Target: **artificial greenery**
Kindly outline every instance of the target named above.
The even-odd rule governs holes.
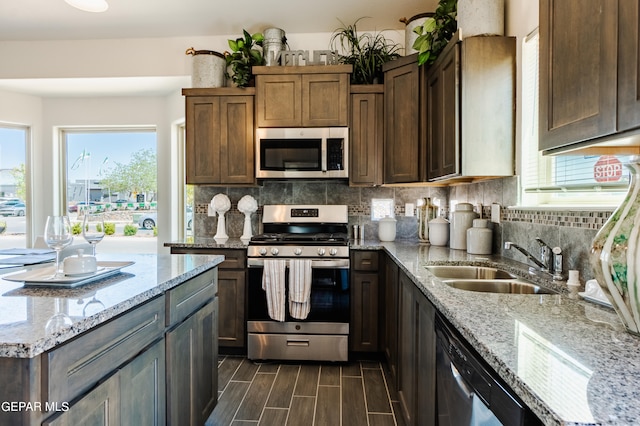
[[[226,65],[232,69],[233,73],[230,77],[228,70],[225,74],[226,78],[231,78],[235,85],[239,87],[245,87],[249,86],[252,79],[252,67],[255,65],[265,65],[262,50],[255,47],[262,47],[264,39],[263,33],[256,33],[252,35],[243,29],[243,36],[234,40],[229,39],[228,43],[232,53],[225,52]]]
[[[415,27],[413,31],[418,35],[412,47],[418,51],[418,64],[420,65],[433,63],[457,30],[457,0],[440,0],[435,12],[433,16],[426,19],[423,25]]]
[[[382,65],[399,57],[399,45],[385,38],[383,34],[379,33],[372,34],[368,33],[358,34],[356,24],[363,18],[359,18],[356,22],[351,25],[345,25],[335,30],[331,38],[331,50],[341,50],[338,60],[341,64],[350,64],[354,67],[351,77],[351,84],[367,84],[382,83],[383,79]]]

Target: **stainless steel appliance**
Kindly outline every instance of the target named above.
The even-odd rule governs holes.
[[[312,360],[319,361],[347,361],[350,310],[349,291],[349,271],[348,218],[347,205],[265,205],[263,212],[263,234],[252,237],[248,247],[248,321],[247,326],[248,334],[247,347],[249,359]],[[294,319],[285,302],[285,321],[276,321],[270,317],[267,306],[267,296],[262,287],[265,261],[282,258],[288,266],[294,259],[308,259],[311,265],[310,309],[305,319]],[[289,285],[287,273],[284,289],[288,292]]]
[[[465,340],[438,314],[435,322],[436,334],[436,377],[438,416],[438,425],[445,426],[518,426],[541,425],[539,420],[508,388],[475,352]]]
[[[330,127],[326,128],[257,128],[256,133],[256,178],[348,178],[348,164],[349,154],[348,149],[349,129],[345,127]]]

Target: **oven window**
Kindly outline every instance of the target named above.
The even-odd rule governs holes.
[[[285,171],[317,171],[321,170],[321,149],[322,141],[319,137],[314,139],[260,139],[260,167],[262,170]]]
[[[311,301],[311,309],[305,321],[349,323],[349,269],[313,269],[312,276]],[[266,321],[271,320],[268,314],[266,296],[262,286],[262,276],[263,268],[249,268],[248,319],[252,321]],[[300,321],[290,317],[288,310],[288,295],[286,297],[286,321]],[[286,291],[288,287],[288,281],[285,286]]]

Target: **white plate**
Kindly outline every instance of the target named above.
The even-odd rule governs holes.
[[[3,279],[10,281],[24,282],[25,286],[39,286],[63,288],[72,288],[107,277],[114,274],[118,273],[121,269],[136,263],[132,261],[97,261],[99,269],[95,272],[90,274],[79,276],[75,275],[73,276],[63,275],[53,278],[55,266],[38,268],[5,276]]]
[[[578,294],[586,300],[595,303],[612,308],[613,308],[612,304],[610,303],[608,299],[601,299],[588,294],[585,292],[578,292]]]

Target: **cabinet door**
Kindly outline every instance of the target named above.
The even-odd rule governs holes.
[[[419,70],[417,62],[389,70],[385,74],[385,119],[387,126],[385,131],[384,166],[384,183],[398,183],[417,182],[419,178]]]
[[[460,83],[460,47],[458,43],[439,60],[436,66],[430,70],[427,76],[426,106],[427,124],[426,128],[427,150],[427,179],[432,180],[460,173],[459,151],[460,147],[460,123],[459,103],[460,95],[459,91]]]
[[[349,75],[345,73],[334,73],[330,74],[302,74],[301,79],[302,97],[301,101],[302,109],[302,126],[315,127],[344,126],[348,126]]]
[[[253,184],[255,180],[253,118],[253,96],[187,96],[186,101],[186,179],[188,184]]]
[[[166,335],[167,379],[167,419],[169,424],[176,425],[203,425],[216,404],[217,398],[217,299],[214,299]]]
[[[623,131],[640,127],[640,69],[639,65],[640,57],[640,0],[623,0],[619,3],[618,72],[618,130]]]
[[[115,374],[72,405],[69,409],[53,419],[43,422],[43,426],[74,426],[78,425],[89,426],[106,426],[124,424],[134,424],[120,421],[120,392],[119,375]]]
[[[225,347],[245,347],[245,285],[246,275],[245,271],[220,269],[218,277],[219,322],[218,327],[219,341],[219,345]]]
[[[378,309],[379,279],[378,273],[369,273],[355,272],[352,274],[351,287],[351,312],[350,335],[350,348],[352,351],[369,352],[378,352],[378,329],[379,313]]]
[[[399,273],[398,317],[399,321],[398,326],[398,393],[403,414],[407,424],[414,424],[416,403],[415,397],[416,393],[416,343],[417,321],[417,309],[416,300],[414,296],[414,283],[403,273]]]
[[[387,256],[386,260],[384,290],[384,351],[389,368],[393,377],[397,382],[398,370],[398,276],[399,269],[396,263]]]
[[[120,371],[121,417],[124,424],[137,425],[153,425],[162,426],[166,425],[165,382],[165,348],[164,341],[160,341],[137,357]]]
[[[302,97],[302,80],[300,75],[256,75],[256,121],[257,127],[300,127],[302,122],[301,95]]]
[[[618,31],[617,22],[617,1],[603,0],[585,0],[578,2],[559,0],[540,0],[540,93],[539,150],[549,150],[613,133],[616,129],[616,93],[617,67],[616,63]]]
[[[384,93],[351,93],[351,134],[349,147],[350,151],[349,182],[350,186],[374,186],[382,184],[383,149],[384,135]]]
[[[436,352],[435,347],[436,343],[434,326],[435,318],[435,308],[425,297],[416,286],[415,289],[415,296],[417,300],[417,320],[418,328],[416,334],[416,355],[417,367],[416,376],[417,380],[416,391],[416,407],[415,411],[416,425],[425,426],[431,426],[436,424],[436,367],[435,356]]]

